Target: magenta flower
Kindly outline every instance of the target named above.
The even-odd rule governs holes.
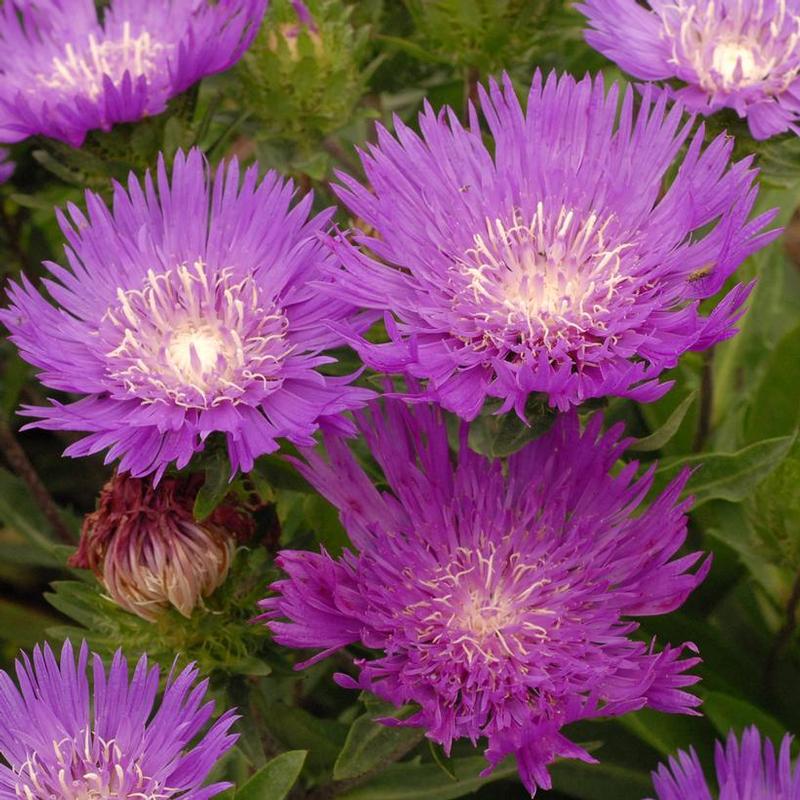
[[[148,172],[143,186],[131,175],[127,190],[116,184],[112,211],[95,193],[87,193],[88,217],[72,205],[58,218],[68,242],[66,252],[69,268],[48,262],[53,279],[44,282],[59,307],[52,306],[26,278],[10,287],[11,306],[0,313],[23,357],[39,369],[42,382],[52,388],[84,396],[72,403],[23,408],[23,414],[39,418],[32,426],[90,433],[65,451],[69,456],[82,456],[109,448],[107,461],[120,458],[119,470],[141,476],[155,472],[158,479],[172,461],[182,469],[213,431],[225,434],[232,468],[250,470],[256,456],[276,450],[281,436],[299,445],[311,445],[319,421],[363,402],[372,393],[348,385],[350,378],[324,376],[317,368],[334,360],[321,352],[341,342],[329,325],[352,318],[353,306],[322,294],[314,282],[324,283],[332,269],[330,252],[317,241],[330,220],[332,208],[308,220],[312,199],[308,194],[292,208],[293,187],[272,171],[259,183],[257,165],[247,170],[241,183],[237,161],[218,169],[212,179],[200,151],[177,155],[170,182],[162,159],[154,181]]]
[[[426,405],[409,406],[387,399],[385,414],[358,412],[358,425],[384,474],[388,490],[377,491],[340,436],[326,436],[328,459],[307,450],[297,468],[338,510],[356,550],[334,560],[326,552],[283,551],[277,561],[288,577],[271,585],[277,594],[259,603],[279,644],[321,651],[299,667],[307,666],[356,641],[377,652],[354,661],[358,677],[337,676],[342,685],[368,691],[395,704],[416,703],[419,711],[401,724],[421,727],[448,752],[454,740],[487,738],[489,770],[507,755],[514,754],[527,789],[551,788],[547,765],[559,757],[595,760],[561,731],[575,720],[614,716],[645,707],[676,713],[692,713],[700,701],[684,689],[699,680],[686,672],[699,662],[691,643],[658,651],[653,644],[631,638],[638,616],[662,614],[677,608],[704,578],[711,564],[694,553],[673,558],[685,540],[688,502],[677,500],[688,476],[684,473],[645,510],[636,510],[652,484],[653,469],[637,481],[633,463],[613,477],[611,469],[624,450],[618,427],[603,435],[597,415],[581,433],[576,415],[562,415],[551,431],[502,463],[481,457],[467,448],[464,427],[457,462],[452,463],[442,414]]]
[[[213,767],[238,739],[228,731],[236,718],[233,711],[227,711],[197,740],[215,710],[213,701],[204,702],[207,682],[197,683],[198,669],[189,665],[179,675],[170,674],[160,703],[156,702],[159,685],[159,667],[149,665],[145,655],[140,658],[131,677],[125,658],[118,651],[108,671],[95,653],[91,664],[93,683],[91,694],[87,674],[88,650],[84,642],[76,659],[69,641],[64,644],[59,663],[49,645],[34,648],[32,662],[25,653],[16,663],[18,688],[6,672],[0,673],[0,800],[86,800],[90,798],[135,798],[143,800],[208,800],[231,784],[202,785]]]
[[[39,133],[80,147],[88,130],[109,130],[115,123],[130,122],[163,112],[168,101],[207,75],[226,70],[237,61],[255,36],[269,0],[113,0],[100,23],[94,0],[7,0],[0,8],[0,141],[14,142]]]
[[[740,745],[732,731],[724,745],[717,741],[715,757],[717,783],[719,787],[719,800],[800,800],[800,767],[792,765],[790,748],[792,737],[787,734],[783,739],[777,757],[771,741],[765,738],[763,743],[758,729],[754,725],[743,732]],[[712,794],[695,751],[691,748],[688,753],[680,750],[676,758],[670,757],[668,766],[662,764],[652,776],[658,800],[712,800]]]
[[[340,294],[368,308],[385,309],[390,342],[380,345],[354,340],[363,360],[374,369],[427,379],[427,396],[467,420],[476,417],[488,395],[502,399],[502,411],[514,408],[521,415],[532,392],[543,392],[562,410],[591,398],[615,394],[649,402],[667,391],[657,378],[687,350],[701,350],[731,335],[750,287],[738,285],[706,317],[700,314],[698,302],[717,293],[743,259],[778,235],[758,232],[774,217],[769,213],[747,222],[757,193],[750,158],[729,165],[733,141],[723,135],[703,150],[703,128],[691,136],[691,122],[681,123],[681,107],[667,108],[664,96],[651,103],[648,91],[637,114],[631,90],[626,91],[618,123],[618,86],[606,93],[601,79],[550,76],[545,85],[537,72],[523,112],[509,80],[480,94],[484,116],[494,139],[494,155],[485,147],[476,114],[465,130],[450,110],[437,116],[429,107],[421,118],[421,139],[397,119],[397,138],[380,128],[377,145],[361,156],[371,190],[342,174],[339,195],[377,234],[353,236],[373,257],[340,239],[332,243],[345,266],[336,281]],[[663,184],[668,170],[676,173],[667,190]],[[676,164],[682,145],[687,151]]]
[[[741,118],[746,117],[753,137],[761,140],[787,131],[800,132],[800,0],[672,0],[648,0],[649,8],[632,0],[585,0],[576,7],[588,18],[591,28],[585,32],[588,42],[630,74],[648,80],[676,79],[686,85],[673,93],[691,109],[706,115],[725,107],[734,109]]]

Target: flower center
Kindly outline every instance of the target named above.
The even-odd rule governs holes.
[[[712,58],[712,67],[722,78],[723,86],[728,87],[749,85],[758,81],[765,77],[765,72],[760,66],[759,59],[756,45],[743,41],[726,41],[718,44],[714,47]]]
[[[143,31],[137,36],[132,36],[130,22],[124,22],[120,38],[99,41],[94,34],[90,34],[84,47],[76,49],[72,43],[65,44],[63,56],[53,58],[49,74],[39,74],[39,80],[48,87],[85,94],[94,100],[103,93],[104,76],[108,76],[116,86],[121,82],[125,73],[129,72],[134,84],[139,77],[153,74],[160,66],[165,69],[163,56],[170,50],[169,46],[153,39],[148,31]]]
[[[474,235],[474,243],[457,265],[460,279],[454,302],[458,316],[472,320],[475,332],[461,331],[455,332],[479,349],[494,346],[504,351],[529,352],[542,345],[549,346],[590,332],[601,332],[605,327],[605,318],[622,285],[631,280],[622,270],[622,254],[633,245],[624,242],[612,247],[606,241],[610,218],[603,222],[594,212],[581,221],[573,210],[562,207],[557,214],[548,214],[540,201],[533,216],[527,223],[517,219],[509,226],[499,219],[486,221],[486,230]]]
[[[672,62],[680,68],[679,77],[690,82],[695,82],[712,95],[717,92],[730,92],[763,83],[763,89],[771,94],[778,94],[786,90],[800,72],[798,49],[800,42],[800,16],[786,0],[777,0],[773,3],[752,3],[745,0],[716,0],[712,2],[694,2],[690,0],[678,0],[666,5],[659,11],[664,27],[664,36],[672,45]]]
[[[159,785],[157,781],[145,775],[137,759],[126,759],[114,740],[106,742],[86,730],[75,740],[52,741],[52,750],[45,755],[34,753],[16,770],[16,796],[22,800],[135,800],[167,800],[175,791]]]
[[[118,290],[118,305],[109,309],[101,322],[100,335],[107,345],[108,375],[126,396],[134,395],[146,402],[171,402],[182,407],[206,409],[224,402],[255,404],[280,386],[282,362],[292,349],[284,337],[289,323],[282,311],[270,301],[264,301],[258,286],[251,275],[237,281],[231,268],[211,274],[202,261],[160,274],[149,272],[142,289]]]
[[[472,662],[477,658],[490,663],[497,663],[524,656],[535,642],[548,637],[547,628],[554,613],[536,600],[536,592],[545,591],[550,580],[541,578],[537,565],[525,562],[518,552],[508,552],[488,543],[487,550],[459,547],[449,563],[440,565],[420,584],[426,588],[426,598],[408,608],[404,613],[417,619],[417,636],[421,650],[435,651],[439,659]]]
[[[488,595],[484,592],[474,590],[469,592],[463,603],[455,614],[453,621],[455,626],[473,635],[481,641],[485,641],[491,637],[497,635],[506,627],[513,623],[515,619],[515,612],[510,598],[501,591]]]
[[[207,324],[199,327],[191,321],[173,334],[167,347],[167,360],[179,376],[189,383],[206,384],[206,376],[216,368],[220,357],[224,353],[225,345],[219,331]],[[220,366],[224,369],[224,364]]]

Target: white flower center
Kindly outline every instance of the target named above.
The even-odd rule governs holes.
[[[50,751],[42,754],[32,753],[24,763],[16,769],[15,795],[22,800],[118,800],[167,800],[177,790],[162,786],[143,773],[138,759],[125,758],[115,740],[106,741],[85,729],[74,739],[54,740]]]
[[[236,403],[250,401],[252,405],[280,386],[282,362],[292,349],[285,339],[289,321],[272,301],[262,298],[261,290],[253,277],[236,276],[232,269],[212,271],[200,260],[160,274],[149,272],[141,289],[118,289],[118,304],[108,310],[101,323],[99,333],[107,346],[108,376],[127,393],[147,402],[170,402],[186,408],[209,408],[224,402]]]
[[[102,94],[104,76],[108,76],[115,85],[119,85],[125,73],[129,72],[134,84],[139,77],[153,74],[159,67],[166,68],[163,64],[159,65],[170,46],[153,39],[148,31],[141,31],[138,36],[132,36],[130,22],[124,22],[121,38],[100,40],[91,33],[85,46],[77,49],[73,43],[66,43],[63,56],[53,58],[49,74],[39,74],[40,81],[48,87],[87,95],[94,100]]]
[[[753,2],[745,0],[675,0],[658,9],[664,28],[663,35],[672,47],[672,63],[680,68],[679,77],[689,82],[695,82],[712,96],[717,92],[729,93],[758,84],[768,94],[779,94],[787,89],[800,72],[798,49],[800,42],[800,17],[794,4],[788,4],[786,0],[777,0],[773,3]]]
[[[760,80],[764,77],[764,71],[759,65],[760,59],[755,45],[742,41],[728,41],[717,44],[714,48],[712,58],[713,69],[722,77],[724,85],[730,86],[751,84]]]
[[[454,616],[454,625],[472,634],[481,641],[497,634],[515,621],[516,617],[512,599],[502,592],[494,592],[490,595],[473,589]]]
[[[518,552],[499,551],[493,544],[487,544],[482,548],[460,547],[452,554],[452,560],[437,567],[420,582],[424,590],[424,598],[405,609],[404,616],[415,618],[420,649],[430,651],[431,657],[472,662],[476,659],[495,664],[521,656],[547,637],[554,612],[537,601],[550,583],[548,579],[540,577],[540,564],[526,562]]]
[[[462,282],[456,294],[456,314],[472,321],[476,327],[471,342],[478,347],[494,346],[506,349],[527,351],[590,331],[599,334],[606,328],[605,320],[622,284],[632,281],[623,268],[622,256],[632,245],[627,241],[611,246],[607,240],[608,218],[604,222],[594,212],[582,218],[573,210],[563,207],[556,213],[548,212],[540,201],[532,218],[525,222],[518,219],[509,225],[498,219],[486,221],[486,231],[474,235],[474,244],[456,266]]]
[[[189,383],[205,384],[205,375],[211,372],[217,367],[220,356],[224,353],[225,345],[219,332],[210,325],[206,324],[199,326],[190,322],[180,328],[173,334],[167,347],[167,359],[178,375]]]

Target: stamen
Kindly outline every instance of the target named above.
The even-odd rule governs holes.
[[[700,3],[678,0],[662,12],[665,34],[672,43],[672,63],[679,67],[692,69],[701,88],[712,94],[719,91],[730,92],[763,83],[770,94],[781,93],[797,77],[800,67],[796,54],[800,38],[800,16],[787,8],[786,0],[777,0],[769,6],[762,1],[736,0],[721,3],[716,0]]]
[[[427,578],[416,577],[416,583],[426,588],[426,599],[408,606],[404,613],[416,621],[421,650],[433,648],[452,661],[462,659],[471,665],[478,659],[495,665],[522,657],[536,643],[548,637],[547,629],[536,622],[553,615],[552,611],[531,599],[535,592],[545,590],[550,580],[535,577],[536,570],[534,564],[520,564],[504,552],[498,553],[496,544],[486,543],[487,551],[459,546],[451,555],[452,561],[440,566]]]
[[[526,223],[516,218],[510,226],[499,219],[486,221],[486,230],[474,235],[474,244],[456,265],[463,283],[455,299],[459,314],[477,321],[483,331],[484,343],[511,350],[529,352],[542,345],[550,346],[605,327],[605,320],[623,285],[633,281],[622,265],[623,255],[634,245],[626,241],[613,245],[607,242],[607,233],[613,218],[602,221],[595,212],[581,218],[574,209],[563,207],[556,214],[548,213],[540,201],[533,216]],[[586,340],[581,347],[593,346],[593,342]]]
[[[78,50],[73,43],[67,43],[64,48],[64,56],[53,58],[50,74],[39,74],[39,80],[48,87],[77,92],[95,99],[103,93],[103,76],[107,76],[116,84],[121,82],[127,70],[135,83],[138,77],[151,75],[160,68],[165,68],[164,62],[171,46],[154,40],[148,31],[144,30],[136,37],[132,36],[130,21],[123,23],[122,38],[98,40],[94,34],[89,35],[87,45]]]
[[[67,739],[52,742],[55,761],[48,755],[41,757],[33,752],[16,771],[15,795],[23,800],[96,800],[168,800],[178,789],[163,786],[144,774],[138,759],[126,759],[114,740],[106,742],[94,732],[87,730],[77,740]]]
[[[171,402],[187,408],[208,408],[227,402],[235,404],[254,391],[262,397],[280,387],[282,362],[293,348],[284,340],[289,320],[271,301],[263,301],[258,285],[250,277],[240,278],[229,268],[212,274],[200,260],[161,274],[150,271],[142,289],[118,290],[118,304],[108,310],[101,325],[101,335],[109,344],[109,378],[116,382],[128,393],[146,402]]]

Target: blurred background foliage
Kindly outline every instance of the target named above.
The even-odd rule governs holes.
[[[241,741],[224,769],[239,785],[236,800],[268,800],[285,796],[355,800],[445,800],[458,797],[512,798],[525,796],[511,764],[482,779],[480,754],[461,742],[450,759],[421,739],[420,731],[377,726],[374,717],[397,712],[334,686],[330,674],[346,668],[346,659],[332,659],[298,674],[291,669],[295,655],[272,645],[263,628],[251,624],[256,602],[276,574],[270,559],[278,546],[341,550],[348,542],[335,513],[280,457],[261,458],[252,474],[228,486],[225,465],[211,455],[201,465],[207,477],[195,511],[203,517],[232,490],[256,498],[257,535],[239,550],[229,582],[187,620],[170,611],[155,625],[121,610],[105,597],[90,572],[65,568],[81,525],[112,470],[99,457],[72,461],[60,457],[71,435],[37,430],[18,435],[17,405],[43,402],[45,393],[7,340],[0,344],[0,667],[40,639],[84,636],[103,653],[122,646],[131,656],[145,649],[169,667],[175,654],[199,661],[219,696],[241,708]],[[757,280],[739,335],[705,355],[689,354],[671,374],[675,386],[661,401],[645,406],[619,399],[606,403],[608,422],[623,420],[635,442],[628,457],[658,462],[656,489],[687,464],[696,467],[688,489],[696,496],[688,547],[714,552],[713,572],[680,611],[644,623],[639,635],[648,640],[695,641],[701,649],[703,716],[687,719],[644,711],[611,722],[575,725],[574,737],[602,756],[598,767],[572,762],[555,765],[553,800],[638,800],[652,793],[648,771],[668,755],[693,744],[708,763],[715,737],[756,722],[768,736],[800,730],[800,490],[800,271],[800,225],[793,215],[800,204],[800,140],[794,137],[759,145],[762,189],[758,208],[779,207],[786,235],[743,265],[736,280]],[[24,270],[34,282],[41,277],[40,261],[62,257],[62,241],[52,207],[80,201],[85,187],[109,194],[110,181],[153,164],[158,152],[199,144],[212,162],[232,154],[291,175],[302,189],[313,188],[320,209],[334,202],[328,184],[337,168],[360,174],[355,147],[368,147],[377,121],[391,128],[394,115],[412,124],[426,97],[435,109],[447,103],[463,116],[480,82],[507,71],[523,92],[534,70],[604,71],[610,83],[619,73],[583,42],[579,14],[555,0],[311,0],[305,16],[288,0],[274,0],[257,40],[238,66],[176,99],[164,115],[91,137],[80,151],[46,140],[29,140],[11,148],[17,172],[0,190],[0,265],[4,279]],[[538,433],[513,417],[484,414],[472,430],[471,444],[486,454],[508,455]],[[344,370],[356,367],[355,356],[342,353]]]

